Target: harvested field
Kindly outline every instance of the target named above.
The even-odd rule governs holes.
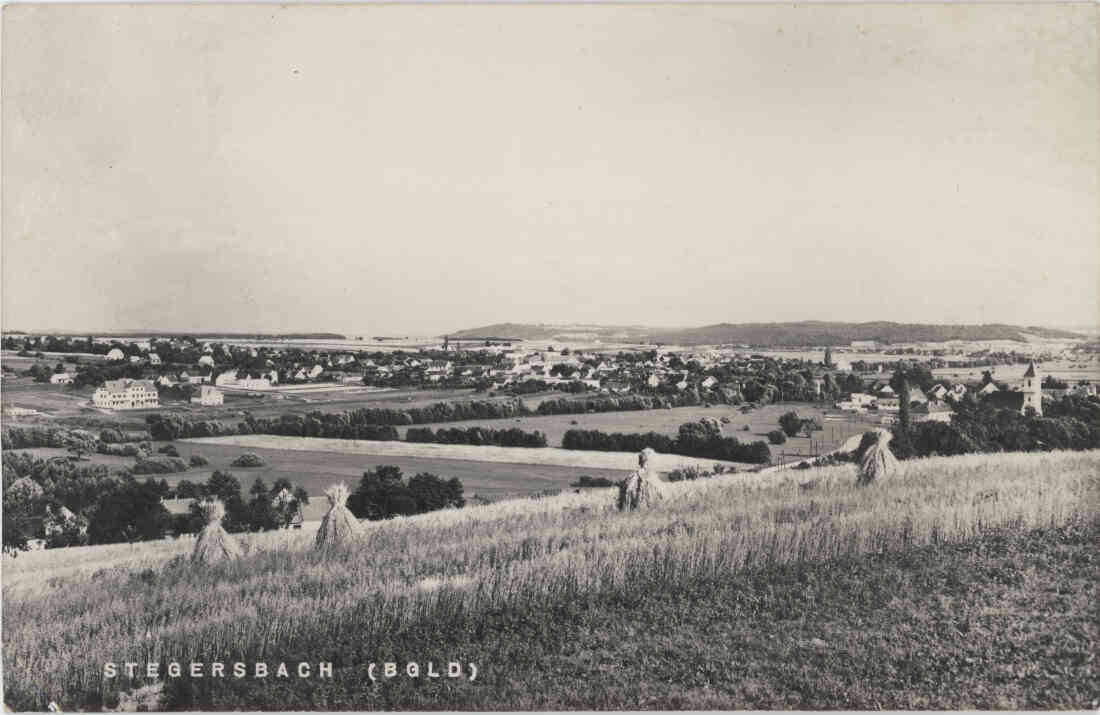
[[[802,417],[813,417],[822,422],[825,429],[814,434],[818,454],[836,447],[853,434],[859,434],[871,427],[871,421],[866,416],[861,420],[848,413],[825,409],[823,405],[807,403],[782,403],[763,406],[743,415],[738,406],[725,405],[681,407],[639,411],[608,412],[584,414],[539,416],[431,424],[432,429],[481,426],[497,429],[514,427],[529,431],[537,430],[546,434],[550,445],[559,446],[566,431],[572,429],[599,430],[605,432],[635,433],[654,432],[675,436],[682,423],[699,421],[702,417],[729,418],[730,423],[723,425],[723,435],[735,437],[742,442],[767,441],[767,432],[778,428],[779,416],[786,412],[795,411]],[[789,439],[784,445],[769,445],[775,460],[782,453],[789,455],[811,455],[810,439],[800,435]],[[399,434],[404,438],[407,427],[398,427]],[[824,420],[826,413],[841,419]],[[743,429],[745,425],[751,426],[749,432]]]
[[[305,451],[297,449],[248,447],[266,461],[266,466],[252,469],[233,468],[229,464],[245,449],[232,444],[215,444],[188,440],[175,443],[185,461],[195,452],[209,459],[209,465],[184,473],[164,476],[171,485],[185,479],[194,482],[205,482],[214,469],[234,472],[246,489],[259,476],[270,485],[281,476],[306,489],[313,499],[324,500],[324,490],[340,481],[346,481],[353,490],[364,472],[382,465],[399,466],[407,476],[428,472],[444,478],[458,477],[463,484],[466,497],[474,495],[494,499],[509,495],[521,495],[548,490],[565,489],[582,475],[619,480],[628,473],[622,470],[540,465],[523,465],[440,458],[422,458],[372,455],[334,451]]]
[[[769,475],[733,475],[669,485],[674,497],[645,512],[615,514],[611,490],[511,502],[372,523],[356,548],[313,552],[310,533],[282,531],[235,563],[200,569],[170,559],[173,550],[155,545],[141,571],[122,565],[91,573],[60,570],[73,556],[45,551],[27,570],[5,557],[3,651],[6,694],[15,709],[42,709],[52,699],[64,710],[99,709],[124,681],[104,682],[103,662],[143,662],[150,652],[177,662],[291,661],[303,653],[337,664],[331,690],[279,686],[274,682],[207,678],[170,681],[166,707],[181,709],[326,709],[336,700],[347,708],[448,709],[514,702],[528,708],[747,707],[995,707],[1086,708],[1096,627],[1088,612],[1096,597],[1095,532],[1081,533],[1097,519],[1099,451],[1080,453],[1003,454],[917,460],[891,484],[859,488],[851,465]],[[370,661],[435,658],[439,648],[484,666],[484,679],[447,689],[406,680],[372,686],[363,675]],[[1000,533],[1020,535],[1035,530],[1054,530],[1044,547],[1022,540],[1008,552],[995,542],[966,556],[962,546]],[[618,668],[585,689],[555,687],[601,668],[631,662],[634,678],[624,681]],[[513,658],[589,617],[595,618],[529,662]],[[656,629],[647,625],[648,601],[659,616]],[[1021,572],[1011,566],[1044,551]],[[674,635],[684,626],[694,629],[683,642]],[[560,677],[539,678],[547,666]],[[951,553],[964,554],[943,569]],[[711,586],[729,589],[710,597]]]
[[[528,448],[414,443],[387,441],[352,440],[264,435],[237,435],[231,436],[187,439],[180,442],[201,445],[227,445],[242,448],[270,448],[293,451],[335,453],[393,458],[437,459],[501,464],[528,465],[614,470],[630,470],[638,468],[637,453],[583,451],[552,448]],[[706,469],[712,467],[717,461],[675,455],[659,454],[654,459],[658,471],[669,471],[680,467],[693,466]]]

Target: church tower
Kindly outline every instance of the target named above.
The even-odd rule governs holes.
[[[1041,380],[1036,369],[1034,361],[1031,361],[1023,377],[1023,388],[1024,398],[1021,410],[1022,413],[1026,413],[1028,407],[1032,407],[1037,415],[1042,416],[1042,393]]]

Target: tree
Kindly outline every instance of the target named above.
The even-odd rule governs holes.
[[[806,437],[812,437],[812,433],[815,431],[821,431],[823,428],[822,424],[816,418],[804,418],[800,420],[801,430],[805,433]]]
[[[899,400],[898,424],[891,447],[894,454],[900,459],[909,458],[913,453],[911,434],[910,403],[910,393],[907,373],[904,367],[899,367],[891,381]]]
[[[203,496],[201,487],[187,480],[182,480],[176,485],[175,492],[176,498],[183,499],[197,499]]]
[[[787,440],[786,434],[781,430],[770,430],[767,435],[770,442],[775,445],[784,444]]]
[[[249,529],[255,531],[264,531],[278,528],[282,521],[282,516],[278,511],[273,501],[273,497],[267,488],[262,478],[257,478],[250,490],[250,500],[248,504]]]
[[[83,430],[70,430],[64,437],[65,446],[68,451],[74,455],[77,460],[81,459],[87,454],[96,452],[98,439],[90,432]]]
[[[226,516],[223,523],[227,531],[241,531],[246,529],[249,522],[246,506],[242,498],[240,481],[231,473],[226,473],[216,470],[207,481],[205,492],[207,496],[219,499],[226,505]]]
[[[96,544],[158,539],[163,537],[170,523],[170,516],[161,502],[161,488],[151,480],[141,483],[129,477],[119,488],[103,496],[95,507],[88,525],[89,542]]]
[[[784,433],[789,437],[795,437],[802,429],[802,420],[793,410],[783,414],[779,419],[779,424]]]

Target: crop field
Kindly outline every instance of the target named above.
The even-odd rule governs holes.
[[[740,441],[767,441],[767,432],[778,428],[779,416],[793,410],[803,417],[813,417],[822,422],[825,430],[814,433],[817,455],[833,448],[854,434],[862,433],[872,426],[869,422],[860,420],[852,414],[826,409],[820,405],[809,403],[781,403],[763,406],[743,415],[738,406],[720,405],[637,411],[606,412],[589,414],[540,416],[432,424],[432,428],[483,426],[498,429],[514,427],[529,431],[537,430],[546,434],[550,445],[560,445],[564,433],[570,429],[600,430],[605,432],[642,433],[651,431],[674,436],[682,423],[699,421],[702,417],[728,418],[731,422],[723,426],[723,435],[736,437]],[[791,455],[811,455],[811,440],[803,436],[789,438],[784,445],[769,445],[775,460],[782,452]],[[844,418],[825,421],[826,413]],[[399,434],[404,438],[406,427],[398,427]]]
[[[343,480],[353,489],[364,472],[382,465],[397,465],[408,476],[426,471],[444,478],[457,477],[462,481],[467,499],[474,494],[492,499],[511,494],[525,494],[551,489],[565,489],[581,475],[619,480],[635,467],[625,463],[623,467],[592,467],[551,464],[518,464],[456,458],[444,455],[423,457],[355,451],[355,444],[367,444],[367,450],[382,443],[267,436],[251,436],[178,441],[174,443],[182,459],[187,462],[192,454],[200,454],[209,460],[209,465],[175,474],[153,475],[157,480],[164,478],[171,486],[184,479],[194,482],[205,482],[214,470],[231,471],[246,490],[258,476],[270,486],[277,478],[286,477],[296,485],[304,487],[312,497],[323,499],[324,489]],[[246,451],[258,454],[265,460],[266,466],[254,468],[232,467],[231,462]],[[134,459],[90,454],[91,462],[123,466],[133,465]],[[294,448],[241,446],[232,440],[251,439],[250,444],[288,444]],[[67,454],[64,450],[43,448],[29,451],[43,457]],[[477,450],[498,449],[490,447],[468,447]],[[595,453],[580,453],[586,459]],[[531,449],[524,452],[539,452],[547,450]],[[636,457],[627,454],[627,461]],[[153,443],[157,448],[165,443]],[[477,456],[488,456],[480,451]]]
[[[1093,360],[1087,361],[1051,361],[1040,364],[1043,376],[1050,376],[1073,385],[1083,379],[1095,383],[1100,383],[1100,361]],[[938,368],[933,370],[933,376],[947,378],[957,382],[980,382],[986,367],[977,367],[973,368]],[[1014,385],[1020,382],[1027,367],[1026,363],[1015,365],[997,365],[993,370],[994,379]]]
[[[361,387],[337,388],[318,392],[270,391],[225,391],[225,405],[220,407],[204,407],[178,401],[164,402],[161,407],[149,410],[101,411],[88,408],[77,409],[75,397],[57,404],[67,409],[58,416],[71,416],[92,412],[128,424],[143,422],[146,413],[184,413],[195,419],[219,421],[237,424],[247,412],[259,418],[268,418],[288,414],[304,415],[313,411],[340,412],[364,408],[386,408],[403,409],[426,406],[438,402],[480,400],[494,400],[503,401],[515,399],[507,396],[488,397],[483,393],[478,394],[469,389],[449,390],[419,390],[411,389],[367,391]],[[542,400],[561,397],[562,393],[553,392],[524,396],[523,401],[533,410]],[[40,394],[36,392],[20,401],[13,398],[12,404],[38,409],[35,403]],[[91,389],[79,393],[79,400],[90,401]],[[66,388],[52,387],[64,397]],[[5,379],[3,389],[7,391],[10,383]],[[29,378],[25,378],[27,383],[33,384]]]
[[[184,442],[199,445],[236,446],[241,449],[272,448],[277,450],[362,455],[387,459],[399,458],[434,459],[475,462],[483,464],[505,464],[529,466],[547,466],[630,471],[637,468],[637,454],[633,452],[609,452],[570,450],[555,448],[534,448],[460,445],[390,441],[335,439],[266,435],[239,435],[180,440]],[[683,467],[709,468],[717,463],[735,467],[737,463],[662,454],[654,457],[654,465],[660,471],[664,472]]]
[[[91,388],[73,389],[69,386],[35,383],[32,378],[5,378],[0,389],[0,403],[5,407],[21,407],[34,409],[46,414],[60,417],[102,413],[88,405],[93,391]]]
[[[996,707],[1085,708],[1095,696],[1097,561],[1095,533],[1100,496],[1100,451],[1079,453],[972,455],[907,462],[902,475],[861,489],[852,465],[766,474],[744,473],[669,485],[671,498],[644,512],[617,513],[611,490],[511,501],[371,524],[360,539],[325,552],[312,551],[307,530],[250,536],[248,555],[227,565],[197,568],[174,556],[187,552],[185,542],[113,547],[50,551],[3,559],[3,660],[8,706],[42,710],[52,700],[64,711],[114,705],[118,692],[147,682],[102,678],[104,662],[333,662],[332,680],[167,679],[162,708],[351,709],[730,707]],[[477,662],[483,675],[475,682],[402,678],[374,684],[366,677],[369,662],[427,660]],[[104,564],[89,574],[80,562]]]

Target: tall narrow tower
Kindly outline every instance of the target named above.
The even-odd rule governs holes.
[[[1032,407],[1037,415],[1042,415],[1042,393],[1041,380],[1038,374],[1034,361],[1031,361],[1023,377],[1023,383],[1024,401],[1021,409],[1022,413],[1026,413],[1028,407]]]

